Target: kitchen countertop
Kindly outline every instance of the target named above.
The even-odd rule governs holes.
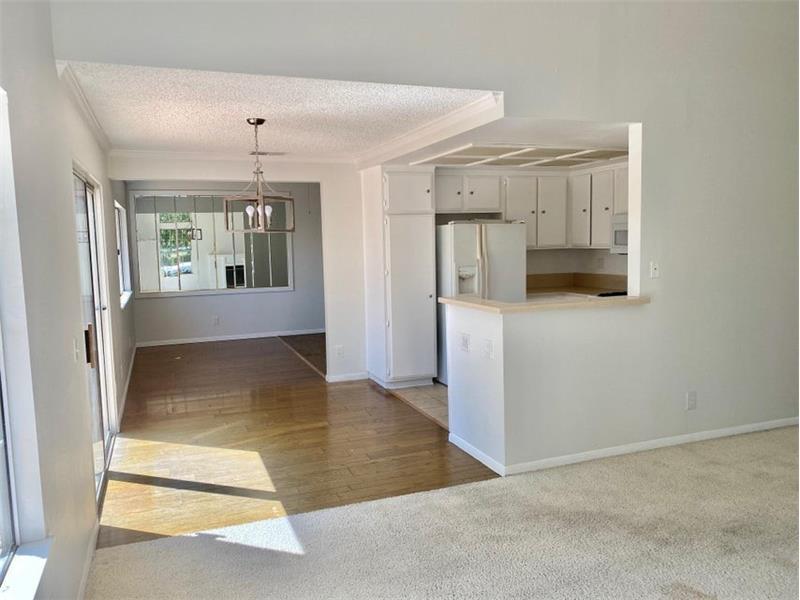
[[[595,308],[647,304],[651,300],[646,296],[623,296],[601,297],[583,292],[564,291],[562,287],[554,291],[545,291],[538,288],[535,293],[529,293],[526,301],[514,303],[483,299],[476,296],[464,295],[453,297],[441,297],[437,300],[443,304],[463,307],[500,314],[516,313],[558,309]]]

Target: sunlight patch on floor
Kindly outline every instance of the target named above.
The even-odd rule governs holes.
[[[117,437],[110,471],[154,477],[161,477],[224,486],[232,486],[275,493],[276,488],[265,466],[259,453],[255,451],[176,443],[130,438],[121,435]]]

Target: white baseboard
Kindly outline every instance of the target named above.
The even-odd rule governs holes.
[[[385,389],[399,389],[429,385],[433,385],[433,378],[429,377],[412,379],[397,381],[387,381],[369,372],[368,377],[376,383]]]
[[[207,342],[262,338],[310,334],[324,333],[326,329],[306,329],[302,330],[295,330],[264,332],[248,334],[242,334],[202,337],[149,341],[137,342],[137,348],[170,345],[197,343]]]
[[[326,375],[325,378],[327,382],[332,383],[350,381],[357,381],[361,380],[368,379],[368,374],[365,372],[357,372],[355,373],[350,373],[334,375]]]
[[[466,452],[501,476],[511,475],[593,460],[688,443],[796,425],[799,421],[796,417],[775,420],[661,438],[578,453],[507,465],[501,464],[467,442],[451,433],[448,440]]]
[[[80,585],[78,598],[82,600],[85,596],[85,593],[91,566],[94,555],[98,537],[100,524],[98,519],[95,523],[92,533],[91,533],[85,561]]]
[[[450,433],[448,437],[449,441],[462,450],[495,472],[502,476],[506,475],[506,467],[500,463],[453,433]]]
[[[118,403],[117,412],[117,432],[120,429],[127,400],[132,373],[136,354],[137,346],[134,346],[133,351],[130,357],[127,374],[124,386],[124,389],[121,402]]]

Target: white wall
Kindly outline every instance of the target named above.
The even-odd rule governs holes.
[[[320,183],[325,329],[328,354],[328,378],[365,378],[365,356],[364,297],[360,183],[358,173],[352,165],[340,164],[308,164],[281,162],[271,162],[264,167],[268,179],[285,182],[316,182]],[[236,181],[248,176],[253,167],[246,156],[241,160],[189,160],[124,156],[112,157],[110,167],[110,177],[127,180],[132,190],[136,181],[150,180],[165,181],[203,181],[208,183]],[[247,322],[241,324],[242,330],[252,333],[257,323]],[[229,309],[225,306],[214,304],[213,310],[218,310],[223,318]],[[143,305],[152,300],[140,300],[137,309]],[[137,314],[137,325],[143,321]],[[145,330],[141,335],[152,335]]]
[[[653,375],[645,396],[627,395],[631,410],[646,410],[654,415],[681,410],[683,388],[707,388],[703,426],[772,417],[776,405],[795,415],[785,398],[797,399],[797,103],[797,5],[793,3],[555,3],[433,3],[411,9],[401,3],[343,4],[257,4],[233,8],[228,4],[161,4],[117,3],[110,5],[60,3],[54,7],[56,48],[60,58],[284,75],[503,90],[506,115],[591,121],[643,123],[642,194],[642,270],[650,260],[660,262],[661,278],[651,281],[643,270],[641,292],[654,298],[638,315],[623,310],[617,321],[618,329],[629,328],[628,341],[638,368]],[[597,372],[614,373],[621,365],[612,351],[595,356]],[[345,259],[326,244],[326,314],[334,314],[327,262]],[[595,387],[594,402],[617,407],[613,388]],[[341,288],[362,294],[360,274],[342,273]],[[579,370],[581,359],[567,353],[561,366],[568,372]],[[343,219],[338,233],[351,240],[362,235]],[[589,345],[608,343],[606,331],[592,330]],[[670,420],[678,434],[700,424]],[[363,334],[363,314],[345,335]],[[270,23],[271,36],[261,36],[263,23]],[[191,36],[176,36],[174,31],[191,31]]]
[[[134,303],[132,298],[122,310],[119,294],[119,280],[116,251],[115,199],[125,207],[124,185],[112,184],[107,175],[107,153],[97,140],[73,96],[62,79],[62,88],[64,99],[65,131],[70,147],[71,156],[76,167],[99,185],[99,193],[102,200],[101,216],[103,224],[102,232],[105,242],[106,279],[103,300],[108,309],[111,332],[105,332],[111,341],[114,386],[110,390],[117,396],[108,400],[115,403],[120,418],[127,389],[128,378],[135,350],[135,334],[133,325]]]
[[[294,290],[257,293],[228,293],[224,291],[211,295],[172,297],[138,297],[136,307],[136,338],[139,345],[176,341],[256,335],[272,335],[282,332],[317,332],[325,329],[322,252],[321,211],[318,183],[271,183],[277,189],[291,192],[295,200],[296,231],[293,235],[293,256]],[[181,182],[135,181],[127,185],[130,192],[146,190],[220,190],[230,192],[243,189],[247,183],[212,184],[205,182]],[[219,317],[219,323],[214,323],[213,316]]]
[[[73,342],[82,341],[79,278],[73,204],[70,147],[67,136],[63,99],[52,52],[49,6],[45,3],[1,3],[0,38],[1,86],[8,92],[11,136],[23,281],[14,284],[23,286],[33,385],[33,397],[37,438],[12,439],[12,443],[27,455],[26,445],[37,444],[44,515],[44,533],[54,538],[38,594],[40,598],[78,597],[86,560],[91,554],[96,517],[88,394],[83,361],[73,359]],[[31,542],[40,533],[26,518],[21,542]],[[12,410],[15,402],[27,402],[20,410],[28,408],[29,398],[9,397]],[[20,499],[23,513],[27,503],[36,504],[38,499],[32,496]]]

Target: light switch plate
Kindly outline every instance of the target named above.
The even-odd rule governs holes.
[[[656,279],[660,277],[660,268],[658,263],[654,261],[650,261],[649,266],[649,275],[651,279]]]

